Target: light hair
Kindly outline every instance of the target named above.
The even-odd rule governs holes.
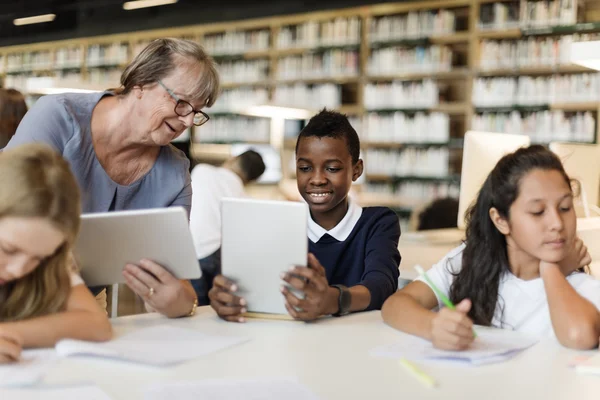
[[[194,101],[199,101],[207,107],[212,106],[220,93],[220,81],[215,62],[205,51],[201,45],[190,40],[170,38],[155,39],[138,54],[122,73],[120,82],[122,86],[118,93],[125,95],[132,91],[134,87],[154,84],[165,77],[176,67],[187,61],[196,62],[201,68],[201,72],[195,84],[190,90]]]
[[[70,252],[79,230],[81,209],[79,189],[68,163],[57,153],[47,146],[38,144],[28,144],[0,152],[0,218],[9,217],[44,218],[64,234],[65,240],[55,253],[44,260],[28,275],[0,286],[0,322],[13,321],[59,312],[65,309],[71,290],[70,271]]]

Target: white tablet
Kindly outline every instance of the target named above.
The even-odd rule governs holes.
[[[280,274],[295,265],[306,266],[308,250],[307,225],[307,204],[298,202],[277,201],[225,198],[221,202],[222,225],[222,239],[221,258],[223,275],[235,281],[239,288],[239,295],[246,299],[248,311],[252,313],[288,314],[280,288],[285,282],[281,280]]]
[[[185,209],[180,207],[86,214],[82,215],[81,228],[74,250],[75,257],[80,268],[83,280],[89,286],[102,286],[126,282],[121,272],[127,263],[139,263],[140,259],[145,258],[160,264],[179,279],[195,279],[201,276],[199,264],[195,251]]]

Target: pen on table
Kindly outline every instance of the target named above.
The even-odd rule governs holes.
[[[436,285],[431,281],[426,273],[420,265],[415,265],[415,269],[420,275],[428,284],[438,297],[443,302],[445,306],[452,310],[456,310],[455,306],[442,291],[438,289]],[[473,336],[477,338],[477,333],[473,327]]]
[[[406,359],[402,357],[399,361],[401,366],[425,385],[429,387],[437,387],[437,384],[434,378],[424,372],[414,364]]]

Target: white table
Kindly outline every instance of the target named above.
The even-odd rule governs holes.
[[[209,307],[201,307],[194,318],[167,320],[155,314],[117,318],[114,323],[116,333],[120,334],[151,325],[168,323],[212,334],[242,335],[252,337],[251,341],[178,366],[163,369],[94,358],[69,358],[60,360],[58,366],[45,377],[44,384],[71,384],[77,382],[94,382],[115,399],[142,399],[144,389],[150,383],[193,380],[208,378],[296,377],[323,399],[503,399],[577,399],[600,399],[600,377],[579,375],[567,367],[567,363],[578,353],[563,348],[553,341],[543,342],[512,360],[505,363],[479,367],[470,367],[445,364],[419,363],[421,367],[438,380],[439,389],[427,388],[402,369],[395,360],[375,358],[368,354],[369,350],[377,345],[397,342],[401,335],[383,323],[379,311],[355,314],[341,318],[330,318],[309,324],[293,321],[251,320],[244,324],[229,323],[219,320]]]

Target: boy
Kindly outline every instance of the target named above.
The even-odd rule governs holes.
[[[379,309],[385,300],[396,291],[398,283],[400,256],[398,249],[400,233],[399,220],[394,212],[384,207],[362,208],[347,198],[352,182],[357,180],[363,172],[363,161],[359,159],[360,145],[358,136],[345,115],[333,111],[323,110],[312,118],[299,135],[296,146],[297,185],[300,193],[309,206],[308,232],[309,242],[308,267],[295,267],[281,278],[306,296],[301,300],[283,286],[282,291],[287,310],[292,317],[299,320],[313,320],[323,315],[341,316],[350,312]],[[245,312],[246,301],[233,294],[237,289],[234,283],[221,275],[214,279],[214,285],[209,294],[211,305],[220,317],[230,321],[244,322],[240,314]]]
[[[190,219],[190,227],[202,274],[201,278],[191,281],[198,297],[198,305],[209,305],[208,292],[212,286],[213,278],[221,272],[220,252],[221,238],[221,223],[220,202],[225,197],[245,197],[244,186],[258,179],[264,172],[266,167],[260,154],[253,150],[249,150],[239,155],[229,159],[220,167],[204,164],[196,165],[191,173],[193,195]]]

